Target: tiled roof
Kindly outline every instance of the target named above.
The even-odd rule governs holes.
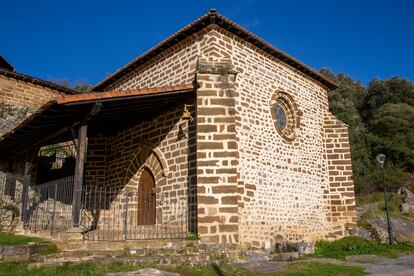
[[[165,50],[181,41],[191,35],[205,28],[209,25],[215,24],[224,29],[245,40],[282,61],[321,83],[330,89],[334,89],[338,87],[336,83],[322,75],[320,73],[284,52],[278,49],[269,43],[250,32],[244,28],[228,19],[212,9],[208,13],[181,29],[177,32],[154,47],[149,50],[97,84],[92,90],[95,91],[104,91],[106,87],[156,56]]]
[[[124,91],[111,91],[99,93],[90,93],[68,96],[62,97],[56,99],[57,104],[62,104],[77,103],[93,101],[120,98],[149,95],[158,94],[169,92],[187,91],[193,89],[193,84],[188,84],[186,85],[168,86],[153,88],[145,88],[136,90]]]
[[[16,127],[0,137],[0,156],[16,155],[23,154],[25,148],[31,145],[42,145],[47,142],[54,143],[65,141],[72,139],[71,133],[69,128],[78,124],[88,116],[95,104],[100,104],[101,108],[99,112],[90,121],[88,127],[88,135],[92,135],[105,132],[115,132],[132,124],[138,120],[143,120],[150,117],[154,114],[158,114],[175,104],[184,104],[194,92],[193,84],[185,84],[183,85],[148,88],[129,91],[111,91],[103,93],[89,93],[78,95],[63,96],[48,102],[30,116],[24,120]]]
[[[16,71],[5,70],[4,68],[0,68],[0,75],[13,78],[19,80],[48,88],[67,94],[79,94],[80,92],[61,86],[54,83],[37,78],[20,73],[14,72]]]

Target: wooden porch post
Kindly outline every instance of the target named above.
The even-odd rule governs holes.
[[[80,221],[80,215],[81,201],[83,180],[84,172],[85,156],[87,144],[87,122],[86,120],[81,123],[78,132],[78,136],[76,164],[75,170],[73,190],[72,212],[72,216],[71,227],[74,228],[78,228]]]
[[[33,165],[37,152],[38,147],[31,149],[28,150],[26,158],[25,165],[23,184],[21,199],[21,220],[25,225],[27,222],[27,209],[28,195],[29,187],[31,182],[31,178]]]

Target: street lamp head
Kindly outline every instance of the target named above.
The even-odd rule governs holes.
[[[385,159],[386,155],[381,153],[377,155],[376,158],[377,161],[380,165],[382,169],[384,166]]]

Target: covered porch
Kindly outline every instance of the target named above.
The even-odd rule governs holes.
[[[15,203],[20,211],[20,219],[27,232],[47,232],[51,234],[67,231],[80,231],[86,240],[121,240],[140,239],[185,238],[190,231],[195,231],[196,219],[196,201],[194,168],[195,152],[195,126],[192,122],[194,115],[194,90],[192,84],[186,85],[144,89],[129,91],[115,91],[62,97],[48,103],[13,130],[0,138],[0,156],[9,163],[24,161],[24,170],[22,174],[9,169],[0,173],[0,196]]]

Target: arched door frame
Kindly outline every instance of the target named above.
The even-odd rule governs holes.
[[[162,218],[161,213],[161,196],[158,192],[160,191],[160,187],[166,184],[167,177],[169,174],[168,165],[166,160],[160,149],[151,147],[148,143],[141,143],[137,151],[133,154],[125,173],[124,180],[124,187],[132,192],[133,191],[139,192],[139,187],[141,180],[142,173],[146,168],[150,173],[154,181],[155,203],[155,223],[161,223]],[[138,198],[137,198],[134,204],[139,208]],[[132,224],[137,226],[139,222],[137,218],[138,214],[135,218],[137,222]]]
[[[156,203],[157,199],[156,194],[156,182],[152,171],[146,166],[142,166],[139,178],[137,193],[137,225],[152,225],[156,224],[156,210],[157,212]]]

